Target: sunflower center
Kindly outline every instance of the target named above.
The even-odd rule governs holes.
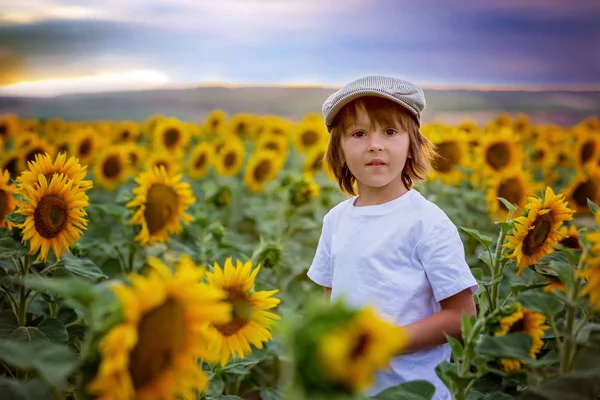
[[[131,152],[129,152],[129,159],[132,165],[136,165],[138,161],[138,154],[133,151]]]
[[[42,237],[49,239],[56,237],[64,228],[67,222],[69,209],[67,202],[61,197],[53,194],[49,194],[42,197],[39,202],[34,213],[34,224],[37,231]]]
[[[593,141],[589,140],[583,144],[580,154],[582,164],[585,164],[591,159],[595,152],[595,144]]]
[[[0,216],[3,220],[7,216],[9,211],[7,208],[8,208],[9,196],[11,196],[11,194],[5,191],[1,190],[0,191]],[[0,223],[2,222],[1,220]]]
[[[148,190],[146,208],[144,212],[144,216],[148,227],[149,233],[152,235],[161,231],[176,215],[179,198],[176,192],[171,187],[164,184],[155,184]]]
[[[2,123],[0,123],[0,137],[4,137],[7,133],[8,132],[8,128],[7,128],[6,124]]]
[[[237,154],[233,152],[228,152],[230,153],[227,153],[224,159],[224,164],[226,168],[232,168],[235,164],[237,160]]]
[[[314,145],[318,142],[319,137],[318,133],[312,130],[307,130],[302,133],[302,142],[304,146],[309,147],[313,146]]]
[[[254,168],[253,175],[255,181],[260,182],[264,181],[268,175],[271,170],[271,164],[270,160],[263,160]]]
[[[31,162],[35,161],[35,156],[39,154],[42,155],[44,154],[44,149],[40,148],[32,148],[26,155],[26,161]]]
[[[565,165],[568,160],[568,156],[564,152],[560,152],[558,155],[557,160],[560,165]]]
[[[80,145],[79,148],[79,154],[84,157],[90,154],[92,149],[92,144],[91,140],[86,138]]]
[[[573,198],[579,207],[587,207],[587,199],[595,200],[597,196],[598,188],[597,184],[590,179],[588,179],[577,186],[573,192]]]
[[[215,325],[215,327],[223,336],[230,336],[235,334],[248,323],[252,314],[252,304],[246,293],[242,287],[232,287],[226,289],[228,293],[226,301],[232,305],[231,321],[225,324]]]
[[[437,146],[439,157],[435,165],[436,171],[443,172],[447,172],[451,171],[452,167],[457,164],[460,160],[460,149],[458,143],[452,141],[439,143]]]
[[[125,131],[122,131],[120,136],[123,141],[127,141],[128,140],[130,136],[130,132],[127,130],[123,130]]]
[[[164,137],[164,142],[166,147],[169,148],[174,147],[179,141],[180,137],[180,133],[178,129],[172,128],[170,128],[165,132]]]
[[[103,173],[106,178],[113,179],[117,177],[120,173],[122,169],[121,160],[118,155],[112,155],[107,157],[103,164],[103,168],[102,169]]]
[[[564,238],[558,242],[562,245],[562,246],[573,249],[581,249],[581,245],[580,245],[578,237],[574,236],[569,236],[565,238]]]
[[[235,130],[237,134],[243,134],[246,130],[246,126],[244,122],[239,122]]]
[[[525,327],[524,320],[524,318],[522,318],[514,323],[510,328],[508,333],[514,333],[523,332]]]
[[[211,121],[211,126],[214,131],[219,125],[219,120],[217,119],[213,119],[212,123]]]
[[[357,338],[351,351],[349,357],[352,360],[359,358],[364,352],[371,341],[370,337],[367,333],[362,332]]]
[[[205,153],[201,153],[196,159],[194,166],[195,169],[199,169],[203,168],[206,162],[206,158],[207,158]]]
[[[498,197],[501,197],[507,200],[513,204],[518,204],[524,196],[523,188],[517,178],[511,178],[506,180],[501,183],[498,189]],[[502,210],[507,210],[506,206],[502,202],[498,200],[498,203]]]
[[[140,321],[138,329],[138,342],[130,354],[129,369],[133,385],[137,390],[155,381],[162,374],[174,365],[185,344],[186,334],[185,309],[176,301],[169,299],[163,304],[148,313]]]
[[[61,144],[57,149],[57,151],[60,155],[60,153],[67,153],[68,148],[68,144],[67,143],[63,143],[65,144]]]
[[[316,157],[311,165],[311,167],[313,171],[321,170],[324,154],[319,152],[318,157]]]
[[[523,241],[523,253],[527,256],[534,256],[545,244],[546,240],[551,232],[552,220],[552,212],[551,212],[537,216],[533,224],[533,228],[527,234]]]
[[[498,171],[502,169],[508,165],[510,160],[510,149],[506,143],[496,143],[491,146],[487,149],[486,156],[486,160],[488,165],[492,167],[494,170]]]
[[[12,157],[4,166],[4,168],[10,173],[11,177],[15,177],[17,174],[18,157]]]
[[[271,141],[264,143],[264,148],[271,150],[278,151],[279,149],[279,145],[275,142]]]
[[[544,160],[545,156],[545,152],[543,149],[539,149],[534,152],[533,153],[531,157],[532,161],[540,163],[538,162],[540,162]]]

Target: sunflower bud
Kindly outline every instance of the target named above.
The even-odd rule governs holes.
[[[261,243],[256,249],[252,257],[254,264],[258,264],[262,265],[265,269],[274,269],[281,264],[282,259],[283,250],[279,244],[271,242],[267,242],[265,243]]]
[[[230,203],[232,198],[232,192],[230,188],[226,186],[222,186],[213,197],[212,200],[214,205],[219,209],[227,207]]]
[[[223,238],[225,233],[225,229],[223,225],[217,222],[212,224],[208,228],[210,233],[218,244],[221,242]]]
[[[305,178],[303,178],[292,185],[290,189],[290,203],[294,206],[299,207],[306,204],[316,197],[320,195],[320,187],[316,184]]]

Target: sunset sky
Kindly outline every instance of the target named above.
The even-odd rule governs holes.
[[[568,85],[581,87],[600,86],[600,0],[433,0],[420,2],[400,0],[138,0],[0,0],[0,62],[18,60],[17,78],[0,88],[0,95],[37,95],[202,84],[220,82],[235,84],[304,84],[341,85],[362,75],[379,74],[403,77],[425,86],[447,85],[538,86]]]

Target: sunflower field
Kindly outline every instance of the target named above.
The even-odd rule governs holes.
[[[309,114],[299,121],[243,113],[230,116],[216,109],[200,124],[158,114],[145,121],[66,121],[62,119],[35,120],[0,115],[0,397],[4,399],[344,399],[364,399],[374,373],[402,351],[407,339],[402,329],[381,318],[371,309],[351,309],[342,301],[326,304],[322,290],[306,277],[320,234],[323,215],[345,198],[322,163],[329,136],[319,115]],[[476,294],[477,316],[462,318],[462,340],[449,338],[453,360],[439,364],[436,372],[457,399],[596,399],[600,394],[600,142],[600,121],[593,116],[573,126],[533,124],[526,115],[502,114],[482,125],[469,120],[456,125],[429,123],[421,128],[439,151],[432,174],[415,188],[442,208],[460,229],[468,262],[480,285]],[[432,399],[434,387],[427,381],[410,381],[376,395],[375,399]]]

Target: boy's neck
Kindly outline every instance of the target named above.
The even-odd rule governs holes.
[[[408,190],[400,180],[399,184],[393,184],[391,183],[383,187],[371,187],[358,183],[359,195],[354,204],[355,207],[378,205],[386,203],[396,199],[408,192]]]

